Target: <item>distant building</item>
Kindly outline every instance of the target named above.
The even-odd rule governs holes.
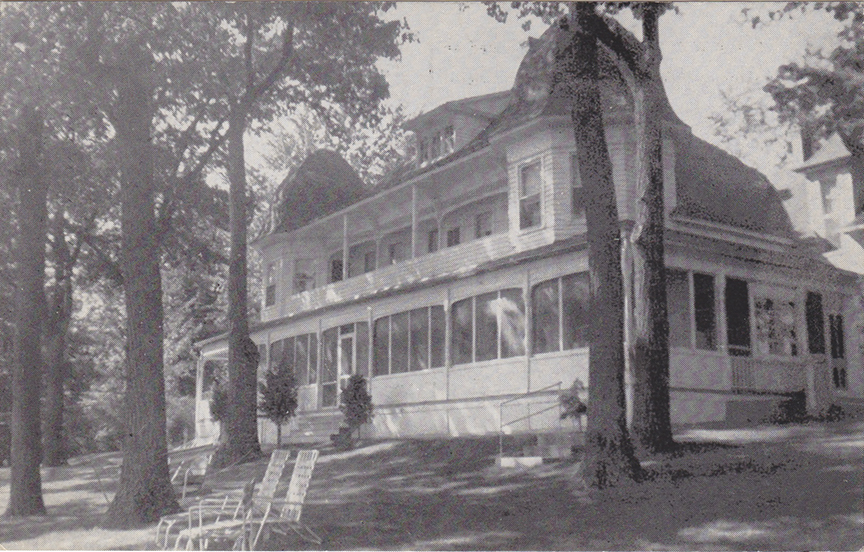
[[[368,377],[376,413],[370,431],[377,437],[486,434],[506,428],[513,432],[541,431],[558,427],[557,394],[578,379],[590,389],[587,330],[590,315],[585,209],[567,101],[552,88],[553,28],[529,48],[510,91],[449,102],[412,120],[407,127],[416,134],[416,159],[373,194],[363,194],[361,181],[334,152],[316,152],[286,180],[273,207],[273,231],[253,244],[264,258],[264,301],[261,320],[251,331],[262,352],[261,371],[276,364],[293,369],[301,384],[298,416],[292,423],[292,437],[325,438],[339,424],[338,393],[351,373]],[[798,238],[775,188],[757,171],[693,135],[667,104],[664,118],[663,161],[667,216],[666,251],[671,354],[672,415],[674,424],[729,421],[790,392],[805,391],[811,409],[826,406],[843,394],[864,395],[859,333],[849,331],[857,309],[857,275],[831,265],[810,242]],[[604,115],[624,238],[635,213],[635,143],[629,92],[614,63],[604,58],[602,90]],[[220,335],[200,344],[196,413],[198,437],[213,438],[217,432],[207,409],[214,366],[227,357],[227,339]],[[629,281],[630,246],[622,239],[625,281]],[[273,440],[273,427],[261,420],[262,440]]]

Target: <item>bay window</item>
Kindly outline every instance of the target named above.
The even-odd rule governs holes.
[[[588,346],[588,315],[590,299],[590,284],[587,272],[569,275],[540,283],[532,287],[532,354],[537,354],[567,350]]]
[[[525,308],[522,290],[517,288],[511,288],[467,298],[454,303],[451,312],[452,325],[451,352],[454,364],[462,364],[525,355]]]

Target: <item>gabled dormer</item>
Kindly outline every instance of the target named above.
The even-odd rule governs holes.
[[[864,246],[864,191],[856,189],[851,170],[851,156],[839,135],[835,134],[825,139],[815,142],[802,136],[804,158],[804,164],[795,170],[803,174],[810,182],[808,194],[812,224],[817,233],[832,241],[839,247],[842,235],[847,235]]]
[[[414,132],[418,167],[424,167],[448,156],[461,149],[479,135],[506,107],[509,103],[511,95],[510,91],[505,91],[448,102],[416,117],[405,124],[406,129]]]

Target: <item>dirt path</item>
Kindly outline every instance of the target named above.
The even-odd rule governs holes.
[[[561,462],[527,470],[505,471],[494,467],[495,439],[384,442],[339,454],[325,451],[316,468],[303,517],[324,538],[324,549],[431,549],[670,550],[674,549],[727,550],[858,550],[864,547],[864,422],[848,421],[839,423],[760,427],[747,430],[692,430],[676,436],[686,449],[678,456],[650,458],[643,462],[648,479],[641,483],[602,492],[584,490],[578,482],[579,463]],[[152,549],[152,530],[106,531],[95,527],[107,503],[90,470],[71,466],[46,477],[45,494],[49,517],[19,521],[0,520],[0,544],[9,549]],[[238,487],[267,461],[239,467],[219,479],[224,488]],[[271,549],[312,549],[297,538],[273,537],[265,545]],[[0,505],[8,500],[8,469],[0,470]]]

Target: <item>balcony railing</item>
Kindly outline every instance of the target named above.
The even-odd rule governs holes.
[[[459,276],[470,273],[484,263],[509,256],[519,251],[508,233],[501,233],[439,250],[435,252],[381,267],[373,271],[290,296],[280,305],[270,311],[265,311],[265,320],[294,315],[353,300],[382,295],[433,280]]]

